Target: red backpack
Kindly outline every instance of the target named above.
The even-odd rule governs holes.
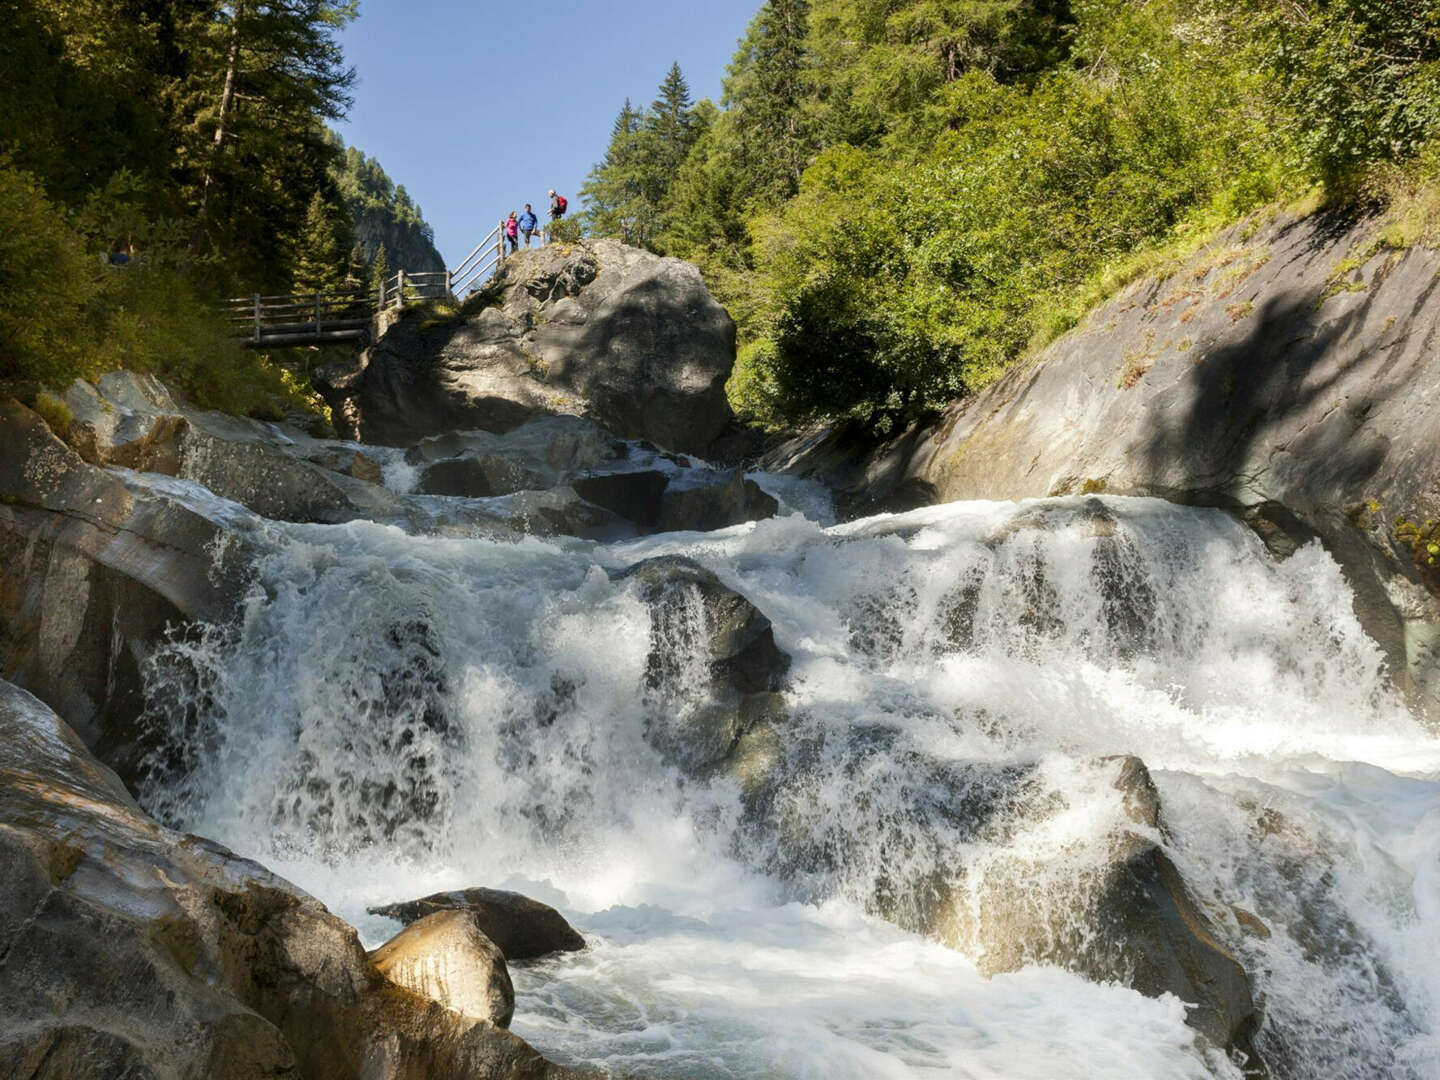
[[[565,197],[556,194],[556,209],[558,213],[563,215],[567,210],[568,204]]]

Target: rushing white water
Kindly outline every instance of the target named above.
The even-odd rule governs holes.
[[[1440,748],[1384,685],[1381,655],[1356,624],[1340,571],[1317,545],[1279,565],[1229,516],[1152,501],[1110,498],[957,504],[826,528],[798,514],[711,534],[673,534],[618,543],[418,537],[384,525],[273,526],[241,622],[174,648],[153,671],[152,696],[189,775],[159,782],[146,798],[159,812],[262,860],[316,893],[376,942],[397,928],[365,907],[456,886],[514,887],[562,908],[589,938],[587,951],[516,968],[517,1030],[553,1057],[654,1077],[1233,1077],[1239,1073],[1184,1025],[1185,1005],[1042,965],[982,978],[989,941],[970,939],[953,951],[866,913],[914,906],[917,883],[945,881],[963,910],[991,881],[1022,879],[1046,915],[1063,923],[1104,838],[1132,828],[1103,756],[1135,753],[1151,767],[1163,805],[1166,847],[1221,935],[1251,973],[1267,1018],[1258,1042],[1280,1074],[1301,1077],[1440,1077]],[[777,771],[791,780],[757,815],[732,779],[685,776],[646,739],[656,705],[644,692],[652,613],[619,569],[662,553],[691,556],[760,608],[792,661]]]

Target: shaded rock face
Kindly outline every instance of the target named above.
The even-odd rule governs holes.
[[[477,428],[501,433],[543,415],[584,413],[621,437],[648,439],[672,451],[701,452],[727,428],[732,416],[723,390],[735,358],[735,326],[708,292],[695,266],[604,239],[523,252],[509,259],[485,292],[495,304],[454,320],[430,320],[419,314],[398,321],[367,353],[361,371],[335,375],[323,389],[335,412],[363,440],[400,445],[447,430]]]
[[[0,973],[0,1074],[22,1080],[82,1076],[110,1080],[126,1078],[302,1076],[327,1080],[418,1080],[422,1078],[557,1078],[573,1075],[550,1064],[522,1040],[490,1023],[472,1020],[391,984],[367,961],[354,930],[295,887],[210,842],[165,830],[137,808],[115,775],[98,763],[62,721],[26,692],[0,682]]]
[[[487,1021],[501,1028],[508,1027],[514,1011],[514,992],[505,962],[505,955],[480,929],[473,915],[464,911],[438,911],[413,923],[368,956],[370,960],[385,978],[468,1018]]]
[[[1278,217],[1249,234],[1241,227],[1219,238],[1166,280],[1140,282],[1091,314],[1087,321],[971,399],[878,448],[845,431],[794,441],[768,463],[820,476],[836,486],[855,514],[905,495],[912,504],[963,499],[1010,499],[1097,491],[1155,496],[1240,511],[1279,556],[1317,536],[1342,566],[1355,594],[1356,614],[1387,655],[1392,676],[1418,706],[1440,719],[1440,584],[1417,564],[1412,545],[1396,537],[1396,522],[1440,519],[1440,400],[1431,390],[1440,374],[1439,253],[1420,246],[1401,252],[1371,243],[1376,224]],[[1340,280],[1341,262],[1358,253],[1361,264]]]
[[[407,924],[417,925],[438,913],[463,912],[499,949],[505,959],[512,961],[532,959],[558,952],[579,950],[585,947],[585,940],[554,908],[514,892],[484,888],[473,888],[435,894],[419,899],[370,909],[372,913],[386,916]]]
[[[730,755],[740,738],[757,725],[780,722],[785,710],[780,694],[791,660],[775,643],[771,622],[743,596],[727,587],[710,571],[684,556],[665,556],[641,561],[618,575],[618,580],[634,580],[640,596],[651,609],[651,648],[647,661],[646,681],[651,710],[649,739],[687,772],[701,774]]]
[[[40,417],[11,399],[0,402],[0,427],[6,434],[0,450],[0,676],[16,681],[52,704],[105,757],[130,777],[146,750],[136,721],[142,709],[142,669],[151,652],[169,630],[193,620],[221,620],[244,588],[248,549],[242,528],[226,528],[175,500],[126,486],[117,476],[88,464],[52,435]]]

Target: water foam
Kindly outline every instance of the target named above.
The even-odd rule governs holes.
[[[654,1076],[1226,1076],[1232,1067],[1194,1042],[1181,1006],[1042,966],[983,980],[983,942],[953,952],[875,919],[877,888],[938,874],[963,890],[1021,867],[1061,920],[1101,836],[1132,828],[1097,757],[1137,753],[1151,767],[1164,804],[1168,850],[1266,1000],[1264,1045],[1293,1076],[1433,1075],[1440,990],[1430,963],[1440,931],[1440,751],[1384,684],[1382,655],[1357,625],[1339,568],[1315,545],[1279,565],[1229,516],[1147,500],[1104,498],[956,504],[825,528],[798,515],[706,534],[659,536],[613,544],[416,537],[383,525],[276,526],[240,622],[168,658],[196,676],[160,683],[164,717],[186,716],[189,775],[159,782],[146,798],[173,819],[271,863],[355,920],[373,941],[395,928],[363,908],[445,887],[512,883],[563,908],[593,941],[586,953],[517,970],[517,1030],[554,1055]],[[666,553],[696,558],[772,618],[777,641],[792,657],[785,767],[800,777],[757,829],[735,784],[684,776],[649,743],[644,696],[651,612],[615,570]]]

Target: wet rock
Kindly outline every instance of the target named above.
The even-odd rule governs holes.
[[[518,1037],[487,1022],[469,1019],[390,983],[368,962],[354,930],[299,889],[208,841],[164,829],[135,806],[116,776],[92,758],[72,731],[32,695],[0,682],[0,940],[5,946],[0,972],[0,1075],[24,1078],[193,1076],[231,1080],[300,1075],[317,1080],[433,1080],[469,1078],[556,1080],[577,1074],[550,1064]]]
[[[88,462],[172,475],[200,483],[218,496],[238,502],[263,516],[277,520],[333,522],[395,513],[396,498],[382,487],[379,463],[350,447],[318,440],[295,428],[182,406],[164,385],[151,376],[117,370],[92,383],[76,380],[63,397],[75,418],[63,438]]]
[[[648,736],[654,744],[687,771],[700,774],[728,757],[742,735],[758,723],[781,723],[786,709],[780,694],[791,659],[775,643],[771,622],[752,604],[695,561],[677,555],[644,560],[620,573],[616,580],[633,580],[651,612],[650,651],[647,660],[646,678],[651,717]]]
[[[1104,856],[1079,864],[1075,877],[1062,877],[1060,893],[1047,892],[1047,873],[1022,860],[987,867],[982,879],[957,893],[941,888],[926,928],[953,946],[977,952],[980,971],[990,975],[1037,963],[1053,963],[1097,980],[1122,982],[1147,995],[1174,994],[1189,1005],[1187,1022],[1217,1046],[1254,1055],[1252,1040],[1260,1021],[1248,976],[1159,843],[1162,833],[1159,797],[1144,763],[1131,756],[1096,763],[1112,770],[1128,827],[1095,840]]]
[[[417,925],[439,913],[462,912],[498,947],[505,959],[512,961],[531,959],[557,952],[583,950],[585,941],[554,908],[514,892],[477,887],[435,894],[419,899],[370,909],[372,913],[396,919],[408,925]]]
[[[211,518],[175,498],[127,486],[118,477],[87,463],[57,439],[39,416],[11,398],[0,402],[0,550],[0,676],[17,682],[47,701],[102,755],[131,780],[146,747],[137,721],[143,710],[141,668],[168,631],[194,620],[221,621],[243,591],[250,547],[247,520]]]
[[[420,493],[472,497],[496,496],[546,487],[545,479],[512,457],[497,452],[482,455],[453,458],[436,462],[426,467],[416,487]]]
[[[368,957],[386,979],[465,1016],[508,1028],[514,1009],[514,992],[502,951],[481,931],[473,914],[460,910],[435,912],[411,924]]]
[[[747,522],[772,517],[778,512],[778,501],[766,493],[753,481],[745,478],[742,470],[737,468],[728,475],[702,474],[700,479],[672,480],[662,494],[657,524],[660,531],[694,530],[709,531]]]
[[[663,497],[669,482],[666,474],[655,470],[605,473],[572,480],[571,487],[584,499],[608,510],[644,528],[654,528],[659,524]]]
[[[700,452],[726,429],[732,417],[723,389],[735,359],[735,325],[707,291],[695,266],[606,240],[588,240],[572,245],[552,245],[508,259],[482,297],[453,318],[416,310],[395,324],[369,349],[357,371],[337,371],[322,388],[340,421],[348,421],[364,441],[406,446],[427,435],[476,428],[503,433],[544,415],[585,414],[622,438],[646,438],[673,451]]]

